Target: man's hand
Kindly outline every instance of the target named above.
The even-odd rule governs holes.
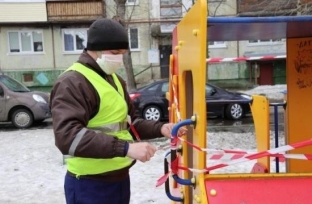
[[[175,124],[173,123],[168,123],[164,124],[161,128],[161,134],[168,138],[171,138],[172,135],[171,134],[172,129]],[[183,135],[187,133],[187,129],[186,127],[182,127],[180,128],[179,128],[178,132],[178,136],[179,136]]]
[[[151,157],[153,157],[156,151],[156,148],[150,144],[146,142],[140,142],[138,143],[131,143],[130,142],[128,151],[127,156],[133,159],[136,159],[142,162],[144,162],[149,161]]]

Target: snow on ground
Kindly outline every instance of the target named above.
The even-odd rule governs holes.
[[[284,98],[284,91],[287,90],[287,86],[283,84],[284,85],[272,85],[274,86],[269,85],[259,86],[249,90],[243,91],[238,91],[240,92],[252,95],[255,94],[261,95],[260,94],[265,96],[271,100],[283,100]]]
[[[62,156],[54,145],[54,141],[52,129],[39,129],[37,130],[28,130],[5,132],[0,132],[0,153],[1,157],[0,164],[1,168],[0,173],[0,204],[64,204],[63,181],[66,169],[63,160]],[[153,158],[149,162],[145,163],[138,162],[131,170],[131,181],[132,191],[131,204],[143,204],[154,203],[161,204],[170,203],[165,193],[164,186],[155,187],[156,181],[164,174],[163,169],[164,156],[168,150],[159,150]],[[255,137],[253,133],[244,133],[218,132],[218,133],[208,133],[208,148],[213,149],[240,149],[255,152]],[[243,163],[210,172],[212,173],[249,173],[255,161],[250,162]],[[159,140],[153,140],[150,142],[156,146],[168,144],[169,141],[163,139]],[[208,160],[208,167],[219,162],[215,160]],[[281,131],[280,136],[280,145],[283,145],[283,134]],[[284,171],[284,164],[280,162],[281,166],[281,171]],[[275,162],[272,162],[272,171],[274,171]]]
[[[63,188],[63,181],[66,170],[66,166],[63,163],[63,158],[61,154],[54,145],[53,129],[42,129],[30,130],[0,131],[0,204],[65,204]],[[157,179],[163,175],[163,166],[164,156],[169,149],[158,150],[155,155],[149,162],[145,163],[139,162],[130,170],[132,191],[131,204],[143,204],[154,203],[161,204],[170,203],[165,193],[164,186],[155,187]],[[209,132],[207,138],[208,149],[238,149],[255,152],[255,136],[253,132],[242,133],[224,132]],[[255,161],[251,161],[219,169],[209,172],[212,173],[249,173]],[[277,96],[277,92],[280,92],[286,89],[282,86],[274,86],[270,87],[258,87],[245,93],[258,94],[265,91],[268,98]],[[169,140],[160,139],[149,141],[157,147],[168,144]],[[207,160],[207,167],[216,164],[221,161],[211,160]],[[284,139],[283,132],[279,132],[281,146],[284,144]],[[275,162],[271,162],[271,171],[275,172]],[[271,148],[274,145],[273,138],[274,133],[271,132]],[[285,171],[284,163],[280,163],[280,171]],[[272,89],[276,91],[268,91]]]

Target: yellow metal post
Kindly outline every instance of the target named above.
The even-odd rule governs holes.
[[[254,94],[253,99],[251,106],[251,109],[254,123],[255,131],[256,135],[257,149],[258,152],[263,151],[270,149],[270,136],[269,115],[269,102],[267,98],[263,96],[259,96],[255,95]],[[265,158],[258,159],[258,162],[267,168],[268,172],[270,172],[270,162],[269,157],[263,157]]]
[[[192,140],[191,142],[203,148],[206,148],[206,110],[205,95],[206,73],[206,65],[207,31],[207,0],[198,0],[195,4],[177,26],[177,34],[178,44],[177,48],[178,58],[178,67],[179,77],[178,81],[179,87],[179,100],[181,113],[181,117],[185,119],[195,115],[196,118],[196,125],[188,136],[187,138]],[[182,163],[193,168],[202,169],[206,167],[206,153],[202,152],[194,151],[185,144],[183,144],[183,150]],[[196,202],[204,204],[206,203],[206,195],[204,183],[204,174],[195,174],[197,183],[195,190],[192,192],[193,196],[184,189],[184,204]],[[191,175],[186,171],[184,175],[190,178]]]
[[[297,38],[287,39],[287,109],[286,107],[287,115],[287,143],[290,144],[297,142],[304,141],[312,138],[312,128],[311,123],[312,107],[311,103],[312,97],[312,62],[311,57],[312,43],[311,45],[312,37],[307,38]],[[288,163],[288,172],[296,173],[303,172],[312,172],[312,162],[308,162],[303,160],[290,160]],[[311,146],[297,149],[290,152],[292,153],[303,154],[311,154]]]

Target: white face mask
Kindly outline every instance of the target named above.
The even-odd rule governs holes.
[[[121,54],[115,54],[117,55],[111,54],[102,54],[101,58],[97,58],[97,60],[96,61],[101,68],[106,74],[110,75],[116,72],[116,70],[117,70],[122,67],[123,61],[123,55]]]

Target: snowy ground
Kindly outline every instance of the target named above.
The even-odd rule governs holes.
[[[59,151],[55,148],[54,143],[53,133],[51,129],[43,129],[39,130],[29,130],[5,132],[0,132],[0,153],[1,157],[0,164],[1,168],[0,173],[0,204],[65,204],[63,190],[63,178],[66,170],[62,160],[62,156]],[[154,203],[161,204],[170,203],[165,194],[164,186],[155,187],[157,179],[163,175],[163,161],[166,150],[159,150],[153,158],[149,162],[145,163],[138,162],[131,170],[131,177],[132,193],[131,204],[141,204]],[[240,149],[250,151],[255,151],[255,137],[253,133],[243,133],[237,134],[229,132],[208,133],[208,147],[211,149]],[[210,173],[246,173],[250,172],[254,161],[240,164],[213,171]],[[167,144],[169,141],[161,140],[151,142],[156,146]],[[216,164],[217,160],[208,160],[208,166]],[[280,144],[283,145],[283,133],[280,133]],[[275,163],[272,161],[272,171],[275,171]],[[284,171],[284,164],[280,162],[282,171]]]
[[[255,94],[260,94],[265,96],[271,100],[283,100],[284,98],[284,94],[283,92],[287,89],[286,85],[275,85],[273,86],[267,85],[263,86],[259,86],[253,89],[244,91],[239,91],[241,92],[252,95]]]
[[[39,129],[32,130],[0,131],[0,153],[1,157],[0,162],[0,204],[64,204],[63,181],[66,169],[61,154],[54,145],[53,133],[52,129]],[[170,203],[165,194],[164,185],[156,188],[155,185],[158,178],[163,175],[163,164],[164,156],[167,150],[159,150],[153,158],[149,162],[145,163],[138,162],[131,170],[131,179],[132,191],[131,204],[141,204],[154,203],[161,204]],[[219,132],[209,132],[207,138],[209,149],[239,149],[247,151],[255,151],[255,137],[253,132],[245,133]],[[245,91],[245,93],[259,94],[266,93],[268,98],[281,99],[284,97],[281,93],[287,87],[283,86],[259,87],[253,90]],[[212,171],[211,173],[249,173],[254,162],[253,161]],[[168,140],[154,140],[150,142],[156,146],[168,144]],[[208,160],[207,165],[210,166],[219,162],[214,160]],[[280,145],[284,144],[283,132],[280,132]],[[280,172],[285,170],[284,163],[280,163]],[[271,162],[272,169],[270,171],[275,172],[275,162]],[[271,133],[271,139],[273,139],[273,133]],[[271,146],[275,144],[272,141]]]

